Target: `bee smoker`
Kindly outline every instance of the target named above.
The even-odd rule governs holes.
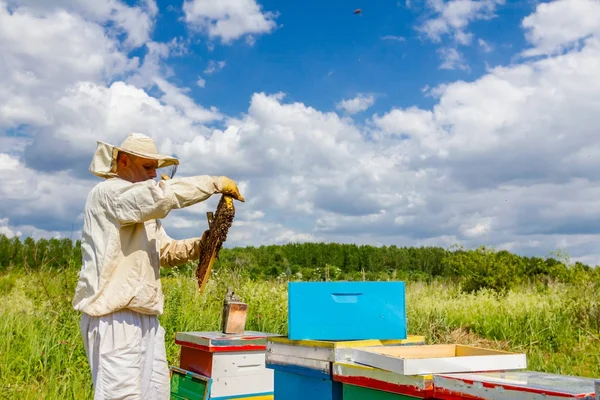
[[[223,333],[228,334],[243,334],[245,330],[245,326],[247,317],[247,304],[242,301],[240,297],[235,294],[229,287],[228,289],[223,303],[222,324],[221,328]]]

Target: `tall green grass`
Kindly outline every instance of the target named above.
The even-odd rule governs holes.
[[[448,284],[407,282],[407,309],[409,334],[425,335],[427,343],[464,343],[528,353],[529,368],[534,370],[592,377],[600,377],[600,323],[599,294],[591,287],[556,285],[539,287],[525,286],[501,296],[487,291],[466,295]],[[32,273],[12,272],[0,278],[0,399],[92,399],[91,379],[79,332],[80,315],[71,309],[71,300],[77,277],[77,270],[55,271],[40,270]],[[195,279],[182,276],[169,276],[162,279],[166,298],[165,311],[160,319],[167,332],[167,352],[170,365],[177,365],[179,350],[173,339],[176,331],[219,330],[222,302],[227,286],[232,286],[249,305],[250,313],[247,325],[248,330],[287,334],[287,298],[286,283],[279,281],[252,281],[231,273],[215,270],[204,293],[198,296]]]

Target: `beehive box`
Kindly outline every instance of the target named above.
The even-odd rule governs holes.
[[[172,366],[170,370],[171,377],[170,388],[171,399],[182,400],[207,400],[210,389],[210,378]]]
[[[217,377],[247,375],[255,375],[265,372],[265,355],[267,344],[267,337],[276,335],[251,331],[241,335],[233,335],[216,332],[177,332],[175,342],[181,346],[179,367],[209,377]]]
[[[388,346],[353,349],[351,359],[357,363],[406,375],[416,375],[461,372],[512,370],[525,369],[527,365],[526,355],[522,354],[455,344],[445,344],[441,345],[405,346],[392,347]]]
[[[350,361],[334,362],[332,374],[334,381],[343,383],[343,390],[344,400],[367,399],[412,399],[410,400],[432,398],[433,392],[433,375],[403,375],[388,371],[357,364]]]
[[[342,398],[342,384],[332,380],[332,365],[334,361],[348,359],[353,347],[382,346],[386,344],[392,346],[412,345],[424,343],[424,337],[412,335],[406,339],[390,340],[330,341],[308,340],[291,340],[285,337],[270,337],[267,344],[266,367],[275,370],[274,389],[276,399],[303,399],[308,398],[306,393],[311,393],[311,400],[318,399],[326,399],[330,400]]]
[[[331,362],[327,360],[334,352],[335,344],[318,353],[307,351],[304,355],[303,351],[309,349],[322,350],[322,347],[300,346],[301,342],[292,343],[279,338],[270,338],[267,345],[266,366],[274,371],[274,390],[275,400],[342,400],[341,384],[331,380]]]
[[[409,396],[387,391],[375,390],[369,388],[358,386],[353,385],[343,384],[342,392],[343,400],[417,400],[413,397]]]
[[[332,381],[329,377],[318,374],[312,374],[309,369],[297,369],[292,366],[276,365],[274,368],[274,400],[342,400],[342,383]]]
[[[434,395],[436,399],[445,400],[474,399],[487,400],[566,400],[570,399],[589,400],[594,400],[594,379],[530,371],[512,371],[508,372],[489,372],[446,374],[433,375],[434,387]]]
[[[407,338],[405,295],[405,282],[288,282],[288,338],[292,340],[369,340],[375,338],[380,340],[393,339],[403,339]]]
[[[267,341],[267,360],[274,360],[276,356],[281,356],[297,358],[302,358],[327,362],[332,362],[351,359],[352,349],[357,348],[384,346],[398,346],[421,345],[425,345],[425,337],[420,335],[407,335],[406,339],[341,341],[325,340],[292,340],[287,337],[282,336],[270,337]]]
[[[265,367],[265,358],[267,337],[278,335],[251,331],[240,335],[224,334],[220,332],[180,332],[176,334],[175,342],[181,346],[179,368],[206,378],[210,384],[209,395],[208,399],[251,398],[272,398],[273,394],[274,380],[273,371]]]

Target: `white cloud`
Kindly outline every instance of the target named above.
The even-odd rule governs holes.
[[[443,61],[439,68],[452,70],[456,69],[465,70],[469,70],[469,66],[467,65],[466,61],[461,53],[455,48],[441,48],[437,50]]]
[[[458,46],[468,46],[473,43],[474,35],[467,29],[472,22],[480,20],[488,20],[496,17],[496,8],[504,4],[506,0],[426,0],[426,6],[434,16],[427,19],[421,24],[416,27],[417,31],[433,42],[444,46],[437,50],[442,60],[441,69],[470,71],[462,53],[458,50]],[[478,44],[487,53],[490,49],[486,42],[478,38]]]
[[[196,82],[197,86],[200,86],[198,87],[204,88],[206,83],[206,80],[202,78],[199,77],[197,81]]]
[[[84,202],[91,185],[87,182],[73,177],[64,172],[56,172],[48,173],[32,170],[20,161],[4,153],[0,153],[0,160],[3,166],[3,179],[0,185],[0,201],[3,205],[1,223],[3,231],[17,234],[15,226],[25,235],[30,236],[34,233],[55,236],[63,232],[79,229],[82,222],[79,215],[83,209]]]
[[[402,245],[492,245],[523,253],[543,255],[561,245],[577,258],[600,262],[596,244],[600,234],[600,185],[600,147],[593,142],[600,119],[600,82],[596,77],[600,60],[600,39],[590,35],[580,48],[564,54],[493,69],[472,82],[457,81],[428,89],[435,103],[432,108],[397,107],[369,118],[363,126],[334,112],[324,112],[300,102],[286,102],[283,94],[254,93],[246,113],[232,119],[207,105],[196,104],[186,90],[167,80],[163,60],[172,52],[168,44],[147,43],[150,52],[137,76],[140,87],[129,81],[106,82],[103,77],[131,71],[116,42],[100,31],[86,39],[96,46],[83,46],[67,40],[60,59],[30,49],[32,39],[25,34],[21,48],[18,39],[7,35],[0,27],[3,56],[26,72],[14,76],[4,69],[0,81],[15,94],[22,93],[29,110],[39,109],[43,118],[30,117],[27,138],[2,136],[0,162],[4,178],[0,183],[0,231],[68,236],[81,227],[80,215],[88,189],[97,181],[86,171],[97,139],[117,144],[132,130],[155,136],[161,152],[174,153],[181,159],[180,176],[195,174],[227,175],[238,181],[247,203],[237,203],[235,224],[228,237],[227,246],[309,240]],[[205,226],[205,212],[216,207],[217,195],[206,202],[172,214],[164,222],[173,237],[197,236]],[[561,42],[540,15],[531,16],[534,48],[551,49]],[[2,13],[2,18],[13,23],[26,20],[47,30],[50,44],[63,37],[29,14]],[[108,71],[104,61],[84,68],[75,62],[73,47],[93,58],[98,54],[108,60],[124,60]],[[50,13],[73,35],[76,28],[99,29],[94,23]],[[358,100],[350,105],[351,112],[365,107]],[[27,121],[24,117],[12,117],[11,123]],[[47,64],[45,69],[35,70],[40,61]],[[206,126],[218,120],[217,128]]]
[[[560,0],[550,3],[541,3],[537,5],[536,12],[527,17],[523,20],[522,25],[526,32],[527,39],[534,47],[524,52],[525,56],[549,55],[561,52],[579,44],[581,40],[589,39],[592,35],[597,38],[600,33],[600,2],[593,0]]]
[[[245,35],[252,36],[271,33],[277,26],[275,20],[279,15],[275,12],[263,12],[261,6],[254,0],[223,0],[216,2],[208,0],[185,0],[183,6],[186,21],[190,27],[206,34],[211,38],[220,38],[223,43],[227,44]]]
[[[168,76],[172,75],[172,71],[167,67],[165,67],[164,61],[169,57],[171,50],[170,46],[166,43],[161,43],[151,41],[145,44],[145,46],[147,51],[140,67],[136,69],[134,73],[126,79],[127,82],[141,88],[147,88],[153,86],[155,83],[155,79],[164,76]]]
[[[224,68],[226,64],[226,61],[218,61],[210,60],[207,67],[204,71],[205,74],[212,74],[216,72],[218,72]]]
[[[131,7],[118,0],[90,1],[81,0],[7,0],[9,5],[15,5],[28,14],[38,17],[63,13],[76,14],[89,21],[100,24],[111,22],[113,26],[114,34],[125,33],[126,37],[125,44],[133,48],[141,46],[149,40],[150,34],[154,26],[154,18],[159,10],[154,0],[142,0],[140,6]]]
[[[403,37],[401,36],[387,35],[382,37],[382,40],[388,40],[400,42],[404,42],[406,39]]]
[[[459,44],[465,45],[470,44],[473,38],[472,34],[466,30],[470,23],[477,20],[487,20],[495,17],[496,6],[504,4],[504,0],[452,0],[448,1],[438,0],[428,0],[427,4],[436,16],[427,20],[421,25],[417,29],[435,42],[441,42],[443,36],[447,35],[451,35],[453,40]]]
[[[339,102],[336,106],[337,109],[343,110],[350,114],[355,114],[366,110],[372,106],[375,102],[375,97],[371,95],[360,94],[352,99],[346,99]]]
[[[9,238],[16,237],[14,236],[20,237],[23,233],[19,231],[15,231],[8,226],[8,218],[3,218],[1,219],[0,220],[0,235],[4,235],[8,237]]]
[[[10,11],[5,3],[0,2],[0,51],[4,60],[0,65],[0,127],[13,127],[23,124],[32,124],[45,127],[52,123],[52,115],[47,111],[56,99],[56,94],[68,85],[81,80],[104,81],[110,77],[124,74],[137,66],[137,59],[128,59],[126,55],[120,51],[118,43],[104,35],[103,28],[98,24],[86,21],[77,15],[57,10],[51,11],[45,16],[37,16],[27,12],[20,8]]]
[[[478,44],[481,49],[486,53],[491,53],[489,52],[493,51],[493,47],[483,39],[479,38],[478,40]]]
[[[209,110],[197,105],[191,98],[185,95],[183,90],[169,83],[165,80],[156,77],[155,82],[159,88],[164,94],[161,98],[165,103],[182,111],[183,114],[193,122],[202,123],[207,123],[213,121],[222,119],[222,116],[214,106]]]

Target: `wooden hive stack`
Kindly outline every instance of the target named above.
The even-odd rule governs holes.
[[[248,331],[241,335],[234,335],[217,332],[176,332],[175,342],[181,347],[179,366],[171,366],[171,392],[172,398],[183,398],[207,400],[273,400],[273,371],[265,367],[265,357],[267,337],[272,335],[267,333]]]
[[[403,282],[289,282],[288,287],[288,337],[273,337],[268,339],[266,365],[275,371],[274,380],[275,400],[342,400],[344,391],[343,381],[334,379],[334,367],[337,362],[345,362],[349,360],[354,348],[366,348],[384,346],[404,346],[424,344],[424,336],[407,335]]]

